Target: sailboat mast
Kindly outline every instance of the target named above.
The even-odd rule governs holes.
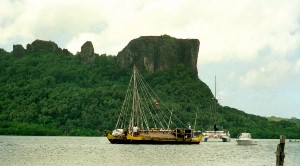
[[[196,112],[196,116],[194,124],[194,130],[196,126],[197,114]],[[197,108],[197,113],[198,111],[198,106]]]
[[[216,100],[217,97],[216,96],[216,74],[215,76],[215,96],[214,94]]]
[[[170,128],[171,119],[173,110],[172,109],[170,116],[168,125],[167,129],[169,130]]]
[[[139,112],[138,105],[138,95],[136,76],[137,75],[136,71],[136,67],[134,65],[133,74],[133,86],[134,84],[133,89],[134,87],[133,91],[134,95],[133,93],[133,104],[132,109],[133,109],[132,113],[133,111],[133,115],[132,128],[135,125],[139,127],[139,114],[138,110]]]
[[[216,104],[217,100],[216,93],[216,76],[215,74],[215,79],[214,84],[215,82],[214,91],[214,96],[213,100],[214,98],[213,104],[213,108],[212,108],[214,112],[215,115],[216,113]],[[214,114],[214,122],[216,125],[216,117]]]
[[[135,107],[136,103],[135,104],[136,100],[135,102],[136,94],[136,70],[134,65],[133,72],[133,94],[134,92],[133,97],[133,101],[132,99],[133,103],[132,107],[133,111],[132,109],[133,115],[132,128],[135,124],[134,123],[135,120],[136,106]]]

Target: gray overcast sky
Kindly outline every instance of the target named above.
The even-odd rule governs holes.
[[[293,117],[300,118],[300,0],[283,1],[279,0],[242,0],[238,1],[230,0],[219,1],[215,0],[133,0],[127,1],[119,0],[0,0],[0,47],[11,52],[13,44],[21,44],[25,47],[36,39],[55,41],[62,48],[66,48],[74,53],[78,52],[85,41],[92,41],[96,52],[100,54],[105,53],[115,55],[125,47],[129,41],[140,36],[166,34],[178,38],[196,38],[200,40],[200,48],[198,58],[198,69],[199,77],[214,91],[214,77],[217,76],[217,97],[222,105],[236,108],[251,114],[263,116],[276,116],[289,118]]]

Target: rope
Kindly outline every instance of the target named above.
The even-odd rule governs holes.
[[[131,129],[135,124],[139,127],[144,130],[145,129],[150,130],[150,128],[157,128],[157,126],[163,129],[169,129],[171,124],[177,128],[179,127],[174,123],[170,123],[174,121],[174,120],[184,126],[187,127],[180,119],[175,116],[174,111],[170,110],[163,101],[159,99],[157,94],[154,91],[147,83],[139,72],[139,71],[135,69],[135,72],[132,73],[123,104],[122,105],[120,113],[116,124],[115,129],[122,128],[126,128]],[[159,101],[159,105],[155,105],[154,100]],[[133,88],[139,87],[139,89],[135,89]]]

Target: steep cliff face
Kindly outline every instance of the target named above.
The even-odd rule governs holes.
[[[117,62],[119,66],[124,67],[130,67],[134,65],[151,72],[165,70],[174,67],[178,65],[183,65],[189,68],[196,69],[197,60],[199,48],[200,43],[198,39],[178,39],[171,37],[167,35],[161,36],[143,36],[133,40],[129,42],[129,43],[122,51],[118,53],[117,58]]]

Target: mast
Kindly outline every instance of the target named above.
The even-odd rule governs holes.
[[[133,68],[133,86],[134,84],[133,89],[133,102],[132,109],[133,115],[132,128],[136,123],[136,126],[140,127],[139,126],[139,116],[138,101],[138,93],[137,86],[136,75],[137,73],[135,65]]]
[[[215,96],[214,94],[215,100],[217,98],[216,95],[216,74],[215,77]]]
[[[194,124],[194,130],[197,130],[195,128],[196,126],[197,114],[196,112],[196,116]],[[197,113],[198,111],[198,106],[197,108]]]
[[[135,115],[135,110],[134,112],[135,108],[134,105],[135,107],[135,81],[136,83],[135,78],[135,66],[133,66],[133,87],[132,91],[133,90],[132,100],[132,104],[131,119],[130,127],[131,129],[134,127],[134,123],[135,117],[134,119]]]
[[[214,85],[215,83],[214,90],[214,96],[213,100],[214,98],[213,104],[213,108],[212,108],[215,115],[216,113],[216,104],[217,100],[216,93],[216,76],[215,74],[215,78]],[[216,117],[214,114],[214,124],[216,124]]]
[[[172,114],[173,110],[171,110],[171,112],[168,125],[167,129],[169,130],[171,128],[169,128],[171,121]]]

